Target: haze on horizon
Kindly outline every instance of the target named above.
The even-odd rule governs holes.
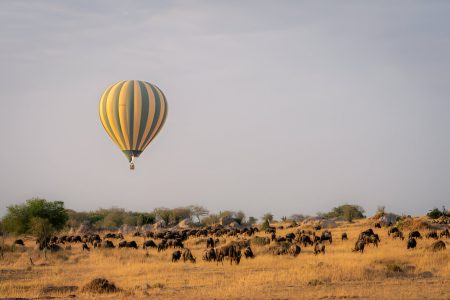
[[[212,210],[240,210],[257,217],[270,210],[278,217],[295,213],[314,214],[344,203],[359,204],[371,215],[380,204],[397,213],[423,214],[432,208],[450,204],[450,3],[442,1],[340,1],[335,3],[316,1],[286,1],[281,4],[270,1],[132,1],[15,1],[0,1],[0,135],[2,143],[0,150],[0,216],[5,213],[6,207],[36,196],[63,201],[69,209],[84,210],[115,206],[138,210],[199,204]],[[105,133],[98,118],[98,99],[108,85],[125,79],[140,79],[156,84],[168,96],[169,112],[165,127],[136,163],[136,170],[130,173],[126,159]]]

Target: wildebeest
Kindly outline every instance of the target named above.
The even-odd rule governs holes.
[[[441,231],[439,235],[442,239],[442,237],[450,238],[450,233],[448,228],[444,229],[446,230]]]
[[[83,252],[85,250],[90,251],[90,250],[89,246],[85,243],[84,244],[83,242],[82,247]]]
[[[158,252],[166,250],[168,247],[168,245],[166,241],[164,240],[160,242],[157,246],[157,248]]]
[[[321,234],[320,241],[322,242],[326,240],[328,240],[331,245],[332,241],[332,235],[330,231],[326,230]]]
[[[301,238],[301,242],[305,248],[308,244],[310,245],[313,245],[313,241],[311,239],[308,235],[302,235]]]
[[[364,236],[365,245],[366,244],[370,244],[371,243],[375,245],[377,248],[378,246],[378,242],[380,242],[380,240],[378,234],[372,234],[374,235],[366,236],[368,235]]]
[[[125,241],[121,241],[119,244],[119,248],[133,248],[138,249],[137,244],[135,241],[131,241],[129,242]]]
[[[225,257],[229,257],[230,261],[230,265],[231,263],[232,265],[233,261],[237,264],[239,264],[241,257],[241,252],[236,245],[232,244],[228,244],[216,249],[217,258],[217,262],[222,262],[222,265],[225,258]]]
[[[438,251],[447,249],[446,248],[446,243],[440,240],[438,241],[434,243],[433,242],[432,249],[434,251]]]
[[[177,250],[173,252],[172,255],[172,262],[177,262],[181,257],[181,251],[179,250]]]
[[[19,239],[15,240],[13,244],[16,245],[18,245],[25,246],[24,241],[22,239]]]
[[[285,236],[287,240],[292,241],[294,238],[295,240],[295,234],[293,233],[287,233],[289,234],[285,234],[287,235]]]
[[[275,232],[272,232],[271,235],[271,241],[275,241],[276,240],[276,236]]]
[[[192,255],[192,251],[191,253],[190,249],[184,249],[182,256],[183,256],[183,261],[186,262],[188,260],[192,262],[192,263],[196,263],[196,258]]]
[[[344,240],[348,240],[348,237],[346,232],[343,232],[341,236],[341,240],[343,241]]]
[[[204,261],[208,261],[209,262],[213,260],[214,261],[216,261],[217,258],[215,249],[213,248],[209,248],[205,250],[202,258]]]
[[[397,232],[401,231],[398,229],[400,228],[394,227],[393,227],[389,229],[388,232],[388,236],[389,236],[394,233]]]
[[[438,235],[436,231],[431,231],[426,234],[426,238],[427,238],[430,239],[428,238],[438,239]]]
[[[144,242],[143,245],[143,249],[152,248],[157,248],[157,247],[156,243],[152,240],[148,240]]]
[[[419,231],[413,231],[409,233],[409,238],[419,238],[421,239],[422,237]]]
[[[377,228],[381,228],[381,224],[378,222],[374,224],[374,227]]]
[[[325,245],[323,244],[315,243],[314,248],[314,254],[316,255],[320,253],[325,254]]]
[[[362,253],[364,252],[365,242],[364,240],[359,239],[356,243],[354,249],[352,250],[356,252],[358,251]]]
[[[254,254],[250,246],[249,246],[245,248],[244,253],[245,258],[254,258]]]
[[[105,240],[102,245],[103,248],[115,248],[115,246],[113,242],[109,240]]]
[[[404,240],[404,236],[402,232],[401,231],[397,231],[393,233],[392,236],[394,239],[399,238],[402,240]]]
[[[215,248],[215,242],[213,238],[211,237],[209,237],[206,242],[207,243],[206,248],[212,247],[210,248]]]
[[[414,249],[416,247],[417,243],[415,238],[409,238],[407,242],[407,249]]]
[[[294,244],[290,246],[288,250],[288,254],[295,257],[296,256],[299,254],[300,254],[301,250],[300,246],[299,246],[295,244]]]

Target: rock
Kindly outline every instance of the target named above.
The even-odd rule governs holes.
[[[391,213],[386,213],[378,219],[378,221],[381,225],[386,226],[392,225],[395,224],[400,217],[401,216]]]

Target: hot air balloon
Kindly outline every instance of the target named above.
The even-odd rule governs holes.
[[[118,82],[108,87],[100,98],[99,109],[99,116],[105,130],[116,145],[120,148],[127,158],[130,164],[130,169],[134,170],[134,159],[139,156],[158,134],[161,130],[166,120],[168,108],[166,98],[160,89],[156,86],[145,81],[131,80],[127,80]]]

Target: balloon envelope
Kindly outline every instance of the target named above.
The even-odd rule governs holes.
[[[122,151],[130,162],[141,154],[161,130],[165,122],[168,108],[166,98],[160,89],[156,86],[147,82],[135,80],[127,80],[118,82],[108,87],[100,98],[99,109],[100,119],[105,130],[114,142]]]

